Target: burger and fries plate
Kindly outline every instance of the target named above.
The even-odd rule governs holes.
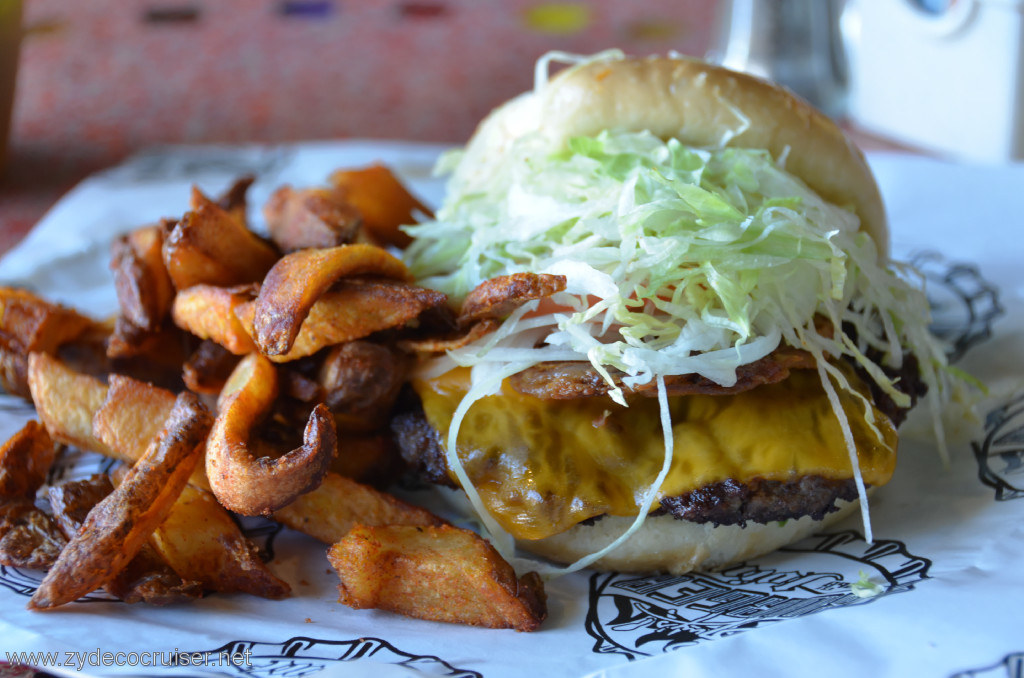
[[[1011,474],[1013,453],[1020,460],[1020,392],[1024,387],[1024,286],[1016,202],[1024,179],[1023,168],[961,167],[917,157],[877,155],[870,158],[886,199],[895,254],[904,258],[924,249],[939,255],[929,260],[953,290],[943,290],[945,318],[953,331],[982,341],[957,364],[989,385],[976,426],[950,421],[950,466],[944,469],[920,412],[904,426],[896,477],[870,499],[874,544],[867,544],[856,515],[799,544],[719,573],[642,577],[579,572],[546,583],[550,614],[538,633],[496,631],[405,618],[379,611],[350,609],[337,603],[337,580],[320,543],[289,529],[268,532],[262,521],[247,521],[255,540],[273,553],[270,570],[291,585],[292,595],[281,601],[218,593],[184,605],[157,607],[111,602],[99,594],[43,615],[24,609],[42,574],[14,568],[0,568],[0,649],[7,651],[60,651],[61,666],[43,667],[46,672],[71,675],[456,675],[461,676],[576,675],[642,676],[667,671],[691,675],[821,675],[825,665],[829,675],[1011,675],[1024,656],[1024,590],[1017,575],[1024,557],[1022,479]],[[445,185],[431,173],[441,147],[390,142],[356,141],[269,147],[169,148],[150,152],[84,182],[59,202],[28,237],[0,263],[2,284],[28,286],[43,297],[102,319],[118,310],[108,267],[110,242],[120,233],[186,210],[192,184],[215,196],[241,174],[256,174],[249,205],[261,206],[279,185],[316,186],[335,170],[384,163],[427,205],[439,205]],[[35,414],[23,401],[5,395],[0,401],[0,430],[6,438]],[[178,665],[140,664],[145,653],[179,653]],[[135,652],[136,665],[104,663],[104,653]],[[92,473],[98,458],[85,454],[74,473]],[[224,662],[224,653],[245,655],[247,664]],[[70,660],[97,652],[93,661],[77,666]],[[974,277],[963,278],[961,263],[975,265]],[[249,215],[259,225],[258,208]]]

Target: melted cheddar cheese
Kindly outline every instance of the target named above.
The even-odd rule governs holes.
[[[506,384],[499,393],[473,403],[458,433],[458,457],[488,510],[505,530],[520,539],[539,539],[564,531],[582,520],[603,514],[634,516],[663,463],[664,447],[657,398],[637,398],[626,409],[603,397],[567,401],[545,400],[520,394]],[[798,369],[787,380],[735,395],[673,397],[669,399],[675,449],[670,471],[659,496],[675,496],[727,478],[742,482],[757,478],[784,481],[811,474],[839,480],[853,475],[840,428],[815,371]],[[862,405],[849,394],[839,393],[854,435],[865,484],[877,486],[889,481],[895,466],[896,432],[887,417],[876,409],[874,416],[884,441],[880,441],[864,420]],[[441,433],[442,447],[447,440],[448,423],[469,386],[468,370],[457,369],[435,380],[415,382],[428,422]]]

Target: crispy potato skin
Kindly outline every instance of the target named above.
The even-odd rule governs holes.
[[[18,499],[0,503],[0,565],[44,570],[50,567],[56,562],[67,541],[59,528],[52,518],[37,507],[28,499]]]
[[[360,526],[355,527],[339,542],[329,549],[328,558],[340,577],[339,602],[356,609],[377,608],[417,618],[493,628],[508,628],[524,631],[536,630],[546,616],[546,598],[540,578],[534,572],[517,579],[510,565],[484,540],[474,533],[448,525],[432,527],[404,526]]]
[[[327,544],[333,544],[341,540],[354,527],[359,524],[372,526],[391,525],[435,526],[447,523],[425,509],[411,505],[391,495],[335,473],[328,473],[318,488],[297,498],[294,502],[272,514],[273,519],[291,528],[309,535]]]
[[[253,326],[256,343],[262,353],[269,356],[287,354],[314,303],[335,283],[342,278],[359,275],[375,275],[402,281],[409,279],[408,271],[402,262],[381,248],[362,244],[351,244],[331,248],[301,250],[282,257],[267,273],[255,302]]]
[[[270,197],[263,211],[270,237],[283,252],[290,252],[311,248],[328,248],[352,242],[358,237],[362,223],[362,218],[359,211],[345,200],[337,190],[317,188],[295,190],[289,186],[282,186]]]
[[[202,585],[196,580],[185,581],[174,572],[148,542],[142,546],[133,559],[103,586],[110,594],[128,603],[143,602],[156,605],[166,605],[196,599],[202,595]],[[91,509],[113,491],[114,486],[107,474],[98,474],[83,480],[71,481],[49,488],[48,495],[55,519],[69,539],[73,538],[85,521]]]
[[[199,459],[200,446],[211,425],[211,417],[195,395],[186,392],[180,394],[161,432],[116,490],[93,508],[82,527],[64,549],[29,602],[29,609],[50,609],[72,601],[104,584],[125,567],[138,552],[153,530],[163,521]]]
[[[495,277],[483,282],[472,290],[463,301],[458,319],[459,327],[467,328],[483,320],[500,320],[528,301],[540,299],[564,290],[566,286],[566,276],[531,273],[516,273]]]
[[[268,515],[292,502],[299,496],[316,488],[321,482],[337,452],[338,443],[334,419],[325,405],[319,404],[312,409],[305,429],[302,446],[275,459],[254,456],[248,442],[256,425],[268,411],[278,394],[278,380],[275,366],[262,356],[254,352],[244,358],[235,369],[219,399],[217,417],[207,442],[206,471],[213,492],[224,506],[242,515]]]
[[[199,284],[178,292],[173,301],[171,315],[176,326],[206,340],[211,340],[236,355],[245,355],[256,350],[255,344],[249,333],[236,316],[235,308],[255,298],[258,286],[254,284],[227,287]]]
[[[0,448],[0,501],[23,498],[31,500],[44,481],[56,454],[56,448],[45,427],[31,419]]]
[[[174,289],[163,260],[162,251],[163,243],[171,227],[169,221],[138,229],[115,240],[112,245],[110,267],[114,280],[121,316],[133,325],[145,331],[154,331],[158,329],[169,311],[174,294]]]
[[[330,175],[330,182],[343,198],[362,215],[364,229],[376,243],[404,248],[411,242],[411,238],[398,227],[415,223],[417,212],[431,219],[431,211],[410,193],[386,166],[378,164],[361,169],[339,170]]]

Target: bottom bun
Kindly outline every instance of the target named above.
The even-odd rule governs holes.
[[[696,570],[716,570],[737,562],[761,556],[807,537],[845,517],[859,505],[859,501],[847,502],[838,500],[838,510],[817,521],[807,516],[782,523],[714,526],[679,520],[669,515],[651,517],[623,544],[590,566],[596,570],[637,573],[664,572],[677,575]],[[590,525],[578,525],[565,532],[540,540],[516,540],[519,548],[555,561],[568,564],[604,548],[630,528],[634,518],[615,516],[607,516]]]

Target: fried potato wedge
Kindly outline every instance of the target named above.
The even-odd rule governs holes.
[[[165,240],[162,252],[166,267],[176,289],[181,290],[200,284],[230,286],[260,281],[279,256],[275,249],[246,228],[243,223],[212,201],[199,194],[194,198],[198,206],[186,213]]]
[[[65,548],[30,600],[29,609],[50,609],[74,600],[103,585],[124,568],[138,552],[156,527],[163,521],[184,487],[198,460],[202,442],[211,425],[211,417],[195,394],[184,392],[179,396],[159,435],[127,474],[121,485],[90,511],[84,524]]]
[[[244,593],[271,599],[279,599],[289,596],[291,590],[288,584],[274,575],[260,559],[256,548],[243,534],[229,514],[210,493],[189,486],[184,488],[168,515],[151,537],[152,544],[180,577],[200,581],[205,589],[222,593]]]
[[[247,227],[247,191],[255,181],[255,175],[243,175],[236,180],[215,199],[216,204],[243,225]],[[197,209],[210,200],[195,185],[192,190],[190,204],[192,209]]]
[[[255,343],[247,330],[235,315],[235,309],[240,305],[253,300],[258,290],[258,286],[254,284],[226,287],[201,284],[179,291],[173,300],[172,319],[177,326],[205,340],[211,340],[222,346],[235,355],[245,355],[256,351]]]
[[[308,248],[329,248],[353,242],[357,237],[362,221],[359,211],[345,201],[337,191],[319,188],[297,190],[284,185],[272,195],[264,207],[263,212],[271,240],[285,253]]]
[[[150,444],[159,434],[175,403],[175,395],[171,392],[122,375],[111,374],[103,401],[92,415],[92,436],[109,451],[108,455],[132,465],[142,458]],[[190,484],[203,489],[209,489],[210,485],[206,476],[204,463],[197,463],[189,479]]]
[[[151,331],[158,329],[169,311],[174,294],[174,289],[163,260],[162,249],[165,238],[171,227],[170,222],[165,221],[158,224],[137,229],[117,239],[112,243],[110,268],[113,275],[121,316],[133,325],[144,330]]]
[[[270,409],[278,394],[278,379],[275,366],[260,354],[253,353],[243,359],[232,373],[218,401],[218,414],[207,443],[206,470],[211,487],[218,500],[228,509],[244,515],[268,515],[318,486],[337,452],[338,443],[333,416],[322,403],[315,406],[309,416],[301,446],[277,458],[254,456],[249,441],[257,424]]]
[[[301,250],[284,256],[267,273],[255,303],[253,326],[257,345],[265,355],[276,356],[288,353],[314,303],[336,282],[342,278],[359,275],[373,275],[399,280],[407,280],[409,276],[405,264],[381,248],[363,244],[351,244],[324,249]]]
[[[485,281],[470,291],[462,304],[458,318],[459,327],[469,327],[483,320],[495,320],[502,319],[520,306],[529,301],[543,298],[564,290],[566,286],[566,276],[531,273],[515,273],[495,277]]]
[[[29,357],[28,382],[38,415],[53,440],[116,458],[121,458],[112,449],[93,434],[93,417],[103,404],[107,394],[107,386],[94,377],[76,372],[51,356],[41,353],[32,353]]]
[[[500,322],[496,320],[482,320],[470,326],[467,330],[452,334],[446,334],[438,336],[427,336],[401,339],[397,343],[398,347],[410,353],[427,354],[438,353],[461,348],[495,331],[500,326]]]
[[[287,342],[289,349],[282,353],[265,353],[273,362],[287,362],[312,355],[323,348],[363,338],[381,330],[400,327],[414,320],[423,312],[444,303],[447,298],[442,293],[401,282],[373,279],[354,278],[337,283],[335,288],[319,297],[304,316],[298,334]],[[244,327],[255,336],[259,299],[254,304],[241,304],[235,311]]]
[[[33,352],[53,353],[60,345],[78,337],[94,324],[93,320],[72,309],[46,301],[27,290],[0,286],[0,346],[26,354]]]
[[[319,487],[315,490],[299,497],[291,504],[275,512],[272,516],[274,520],[327,544],[338,543],[356,524],[371,525],[390,525],[433,526],[447,524],[444,520],[424,509],[404,502],[393,496],[335,473],[328,473]]]
[[[377,164],[362,169],[334,171],[329,180],[344,197],[346,201],[357,209],[362,216],[365,230],[374,241],[384,245],[393,245],[403,249],[412,239],[398,227],[415,223],[417,212],[430,218],[432,212],[410,193],[386,166]]]
[[[544,587],[536,572],[517,578],[512,568],[490,544],[472,532],[449,525],[433,527],[399,526],[360,526],[355,527],[328,551],[328,559],[339,575],[339,602],[355,609],[377,608],[416,618],[494,628],[508,628],[524,631],[535,631],[547,615]]]
[[[31,419],[0,448],[0,501],[19,499],[32,499],[45,480],[56,453],[56,447],[43,425]]]
[[[55,563],[66,544],[66,540],[58,525],[29,499],[19,499],[0,503],[0,565],[23,568],[44,570],[49,568]]]
[[[165,562],[151,545],[146,542],[124,568],[103,586],[108,593],[128,603],[144,602],[155,605],[166,605],[198,598],[203,594],[202,584],[195,580],[185,581]],[[48,489],[48,496],[56,521],[69,539],[74,538],[94,506],[110,494],[115,487],[107,474],[97,474],[86,479],[66,482]]]

